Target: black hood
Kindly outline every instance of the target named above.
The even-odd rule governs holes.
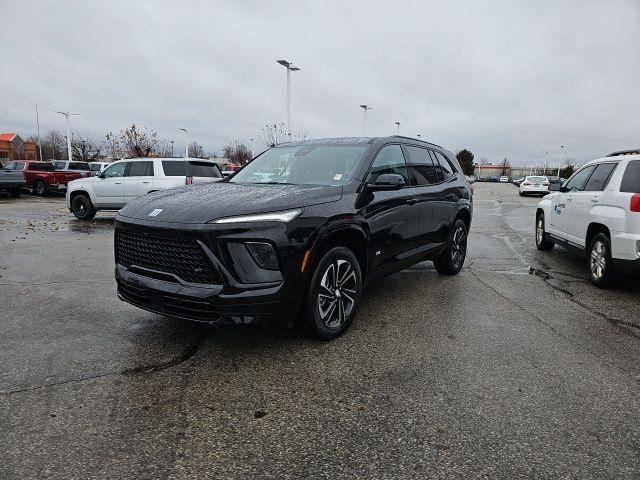
[[[197,223],[205,223],[218,218],[240,215],[286,210],[341,200],[343,187],[308,185],[291,185],[239,184],[222,182],[186,186],[144,195],[129,202],[120,212],[121,217],[149,220],[156,222]],[[162,209],[156,216],[148,215],[156,209]]]

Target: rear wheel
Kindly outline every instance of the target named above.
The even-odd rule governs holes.
[[[359,263],[352,251],[340,245],[328,251],[319,261],[312,275],[305,306],[305,322],[308,331],[317,338],[324,340],[332,340],[345,332],[353,321],[361,297],[362,283],[362,277]]]
[[[96,211],[92,204],[90,199],[87,195],[83,194],[79,194],[74,197],[71,203],[72,213],[80,220],[89,220],[95,217]]]
[[[38,196],[45,196],[48,192],[48,188],[44,181],[39,180],[34,183],[34,193]]]
[[[545,218],[544,213],[540,212],[536,219],[536,228],[535,233],[536,245],[537,249],[543,251],[547,251],[552,250],[555,244],[553,242],[546,240],[545,227]]]
[[[467,245],[467,238],[468,234],[466,225],[461,219],[457,219],[452,228],[446,249],[439,255],[433,259],[433,263],[436,270],[443,275],[456,275],[462,268],[466,257]]]
[[[587,254],[587,259],[590,275],[591,282],[596,286],[602,288],[608,287],[611,283],[614,272],[611,254],[611,248],[610,241],[607,235],[603,233],[598,233],[591,240]]]

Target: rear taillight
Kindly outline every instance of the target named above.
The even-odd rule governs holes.
[[[549,186],[549,183],[548,182],[544,182],[543,185],[544,186]]]
[[[189,185],[193,184],[193,177],[186,177],[185,180],[185,185]]]
[[[525,186],[531,186],[531,183],[527,182],[523,182],[522,185]]]
[[[630,210],[633,212],[640,212],[640,194],[636,193],[631,197],[630,204]]]

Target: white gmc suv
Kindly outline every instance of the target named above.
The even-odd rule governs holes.
[[[585,254],[592,283],[599,287],[606,287],[611,281],[616,271],[629,271],[640,272],[640,154],[614,154],[610,156],[592,161],[585,165],[563,184],[551,184],[550,193],[538,205],[536,216],[536,245],[539,250],[550,250],[557,244]]]
[[[67,208],[80,220],[85,220],[93,218],[98,210],[118,210],[134,198],[154,191],[163,190],[186,184],[220,181],[223,177],[221,170],[215,162],[199,159],[161,158],[137,158],[115,161],[95,176],[76,180],[68,183],[66,195]]]

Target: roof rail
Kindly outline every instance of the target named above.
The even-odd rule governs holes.
[[[423,140],[419,138],[415,138],[401,135],[393,135],[393,137],[401,138],[404,139],[417,141],[425,143],[431,145],[441,148],[445,148],[441,146],[432,142],[430,142]]]
[[[639,155],[640,153],[640,148],[636,149],[631,149],[618,151],[608,154],[607,157],[621,156],[624,155]]]

